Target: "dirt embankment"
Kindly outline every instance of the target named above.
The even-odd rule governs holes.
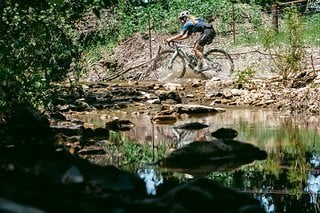
[[[301,73],[301,77],[283,82],[280,77],[274,73],[275,67],[274,63],[270,56],[262,47],[256,46],[232,46],[233,41],[232,36],[226,37],[217,36],[213,43],[205,47],[205,51],[213,47],[227,50],[233,58],[235,66],[235,78],[225,81],[218,78],[206,80],[194,75],[193,78],[173,79],[169,82],[183,84],[184,89],[181,93],[194,95],[193,101],[199,103],[204,103],[234,105],[242,106],[247,105],[262,107],[273,107],[291,112],[305,112],[313,114],[320,111],[320,99],[319,95],[320,85],[320,48],[306,48],[308,68],[306,68],[309,72]],[[170,35],[153,35],[150,42],[148,35],[136,34],[118,46],[111,55],[95,63],[96,66],[85,76],[80,80],[92,82],[110,81],[110,72],[113,72],[113,76],[118,76],[114,73],[122,73],[115,80],[135,81],[137,76],[147,71],[150,67],[152,63],[152,58],[156,55],[159,48],[168,48],[165,41]],[[239,85],[237,81],[237,73],[245,70],[250,69],[256,74],[246,82]],[[185,43],[191,45],[195,38],[185,40]],[[156,82],[151,76],[152,83]],[[115,67],[109,66],[116,63]]]
[[[89,81],[97,81],[110,80],[108,78],[111,72],[122,72],[125,79],[132,79],[139,73],[146,72],[152,63],[153,62],[152,58],[156,56],[159,48],[164,49],[169,48],[165,41],[165,39],[173,35],[165,34],[151,34],[151,42],[148,35],[137,33],[123,42],[114,50],[112,54],[103,58],[96,62],[91,63],[90,71],[84,76],[82,80]],[[256,77],[267,77],[274,76],[273,70],[275,70],[274,61],[263,47],[257,45],[253,46],[233,46],[233,38],[230,34],[229,36],[218,36],[214,39],[213,43],[205,47],[205,51],[214,48],[218,48],[226,50],[233,58],[235,66],[235,73],[249,68],[256,72]],[[310,65],[313,64],[315,69],[320,69],[320,48],[313,48],[311,47],[306,49],[307,56],[308,68],[311,69]],[[182,42],[191,46],[198,35],[196,35]],[[192,52],[192,48],[188,51]],[[142,66],[138,65],[145,64]]]

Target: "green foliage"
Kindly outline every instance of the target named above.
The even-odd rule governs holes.
[[[50,82],[63,80],[70,68],[77,68],[77,62],[80,56],[81,46],[76,32],[74,23],[88,7],[92,7],[95,5],[103,6],[105,2],[94,0],[84,0],[75,2],[71,1],[43,1],[37,0],[33,1],[3,0],[0,4],[0,36],[0,47],[1,51],[0,60],[0,95],[1,99],[0,104],[0,110],[3,112],[9,112],[12,108],[18,104],[26,105],[31,104],[37,106],[43,106],[50,101],[45,93],[50,87]]]
[[[284,20],[284,26],[283,30],[279,36],[275,33],[273,27],[271,30],[270,28],[265,32],[264,41],[264,47],[269,50],[270,53],[274,60],[277,70],[275,70],[276,73],[283,77],[284,80],[288,79],[288,77],[293,76],[303,69],[305,60],[305,56],[303,34],[304,30],[301,17],[295,8],[293,7],[286,10]]]
[[[128,167],[141,164],[141,163],[152,162],[158,161],[160,157],[165,155],[166,150],[168,150],[168,146],[164,143],[160,145],[158,145],[157,150],[153,150],[149,144],[142,144],[136,141],[123,136],[118,132],[110,131],[109,139],[111,144],[105,144],[105,149],[108,153],[109,151],[108,158],[104,160],[103,164],[111,164],[116,165],[120,168],[124,169],[128,168],[129,169],[133,169]]]
[[[135,2],[131,2],[120,0],[118,6],[114,11],[114,15],[119,22],[118,36],[118,40],[121,40],[131,35],[136,32],[146,32],[148,29],[148,24],[149,12],[150,14],[150,19],[153,31],[158,32],[175,33],[179,31],[181,26],[179,21],[177,19],[177,15],[183,10],[190,10],[195,16],[204,18],[211,23],[216,17],[219,21],[216,27],[220,33],[225,33],[231,31],[232,21],[232,11],[231,2],[227,0],[222,0],[214,1],[212,0],[204,2],[200,0],[188,1],[175,0],[171,1],[159,1],[149,4],[139,4]],[[239,23],[244,23],[248,21],[256,26],[261,25],[260,6],[254,5],[236,4],[235,10],[237,15],[236,20]]]
[[[123,158],[122,164],[128,164],[146,162],[152,162],[153,156],[152,150],[150,146],[146,144],[142,144],[131,142],[127,143],[123,143],[121,147],[125,152]]]
[[[209,0],[204,2],[199,0],[190,1],[174,0],[170,1],[166,0],[151,1],[149,5],[140,1],[129,1],[121,0],[117,1],[91,0],[67,1],[56,0],[46,1],[39,1],[3,0],[0,4],[0,47],[1,51],[0,60],[0,108],[2,112],[7,111],[17,104],[26,102],[39,106],[45,106],[50,100],[47,94],[51,83],[65,79],[69,71],[80,73],[90,61],[96,61],[104,57],[120,42],[137,32],[144,33],[148,31],[148,23],[149,17],[153,33],[175,33],[180,31],[181,26],[177,19],[177,15],[183,10],[190,10],[195,16],[202,17],[214,23],[219,34],[226,34],[231,31],[232,23],[232,2],[227,0]],[[301,64],[304,54],[301,50],[301,36],[302,31],[300,17],[292,13],[288,13],[286,30],[282,34],[288,42],[288,47],[281,52],[281,59],[277,61],[282,71],[292,72],[301,68]],[[237,26],[237,31],[246,35],[245,41],[249,42],[253,35],[248,32],[248,23],[255,29],[261,25],[261,5],[270,2],[267,0],[255,1],[235,1],[235,10]],[[80,31],[77,24],[89,13],[93,14],[98,22],[95,28],[88,30],[85,25],[84,31]],[[306,25],[319,29],[319,17],[315,15],[306,19]],[[307,40],[319,45],[318,31],[310,31]],[[271,44],[282,35],[276,35],[267,34],[270,40],[264,43],[271,48]],[[288,72],[282,75],[287,76]]]
[[[304,17],[304,27],[305,43],[314,45],[315,46],[319,47],[320,45],[320,36],[319,38],[320,32],[320,18],[319,14],[315,14],[313,15]]]
[[[242,71],[238,71],[236,74],[235,81],[234,83],[239,87],[241,85],[243,85],[247,83],[254,77],[255,73],[254,69],[252,68],[254,67],[247,67],[246,69]]]

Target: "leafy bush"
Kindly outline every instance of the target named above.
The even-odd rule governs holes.
[[[18,104],[30,104],[38,106],[47,104],[50,100],[46,94],[51,82],[56,81],[63,80],[72,65],[76,65],[80,55],[81,46],[75,30],[74,23],[81,15],[86,8],[98,4],[103,5],[103,1],[86,0],[74,2],[72,1],[39,1],[3,0],[0,4],[0,11],[1,15],[0,24],[0,47],[1,51],[0,60],[0,112],[8,112]]]
[[[255,73],[254,69],[252,68],[254,67],[249,67],[245,69],[246,70],[236,72],[235,82],[234,82],[236,87],[238,88],[242,88],[246,83],[250,82],[250,80],[254,77]]]
[[[264,47],[269,50],[270,54],[274,61],[277,68],[278,69],[273,71],[280,75],[285,81],[289,76],[293,77],[300,72],[303,68],[305,64],[305,56],[303,34],[304,30],[301,17],[295,8],[291,7],[286,10],[284,20],[284,24],[283,31],[279,35],[275,32],[273,28],[269,28],[264,34]]]

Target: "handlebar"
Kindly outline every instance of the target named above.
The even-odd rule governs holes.
[[[194,48],[192,46],[186,45],[181,44],[181,41],[169,41],[171,42],[167,42],[169,47],[172,48],[185,47],[190,48]]]
[[[168,46],[172,48],[173,48],[177,47],[180,42],[176,41],[170,41],[169,43],[168,41]]]

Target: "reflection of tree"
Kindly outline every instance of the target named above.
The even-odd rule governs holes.
[[[307,150],[306,149],[306,143],[302,141],[299,134],[299,130],[297,128],[293,128],[291,132],[290,140],[288,141],[290,145],[287,146],[289,150],[288,149],[288,154],[292,160],[292,162],[289,168],[288,173],[288,179],[292,186],[291,193],[295,195],[296,195],[298,199],[301,195],[303,191],[304,185],[306,181],[307,177],[307,173],[310,166],[307,161],[305,155]]]
[[[310,149],[310,141],[310,137],[305,137],[310,133],[306,130],[299,129],[296,125],[292,125],[292,122],[286,122],[283,126],[283,128],[279,130],[278,139],[277,145],[280,152],[276,153],[269,154],[269,160],[266,162],[269,163],[269,167],[264,167],[268,172],[275,175],[275,177],[279,177],[277,181],[272,186],[274,190],[278,188],[280,190],[284,190],[284,196],[287,194],[294,195],[296,200],[306,199],[306,195],[302,196],[306,182],[308,173],[310,166],[307,159],[306,154]],[[286,201],[287,204],[283,204],[283,208],[287,208],[290,199],[287,196]],[[278,203],[278,208],[280,208],[280,203]],[[307,202],[308,206],[311,202]]]
[[[273,201],[278,212],[285,212],[284,209],[290,212],[289,207],[292,211],[296,208],[292,203],[303,203],[304,207],[311,208],[310,203],[315,205],[309,212],[319,212],[318,203],[320,186],[311,191],[311,185],[320,182],[318,170],[310,170],[310,166],[308,162],[308,157],[305,153],[311,153],[311,149],[320,154],[320,137],[315,127],[310,125],[310,121],[300,119],[294,120],[293,117],[281,123],[277,120],[270,125],[270,118],[260,119],[255,119],[254,123],[239,119],[233,120],[230,125],[239,132],[239,138],[244,141],[249,141],[268,152],[268,158],[264,161],[259,161],[252,164],[243,166],[235,171],[210,173],[207,177],[215,180],[224,185],[228,186],[256,195],[264,195],[272,197]],[[139,129],[134,136],[148,135],[157,136],[154,138],[156,146],[155,158],[162,157],[175,136],[170,125],[154,125],[154,130],[155,134],[151,134],[152,129],[150,123],[146,121],[147,127]],[[145,154],[146,150],[135,146],[124,146],[127,150],[122,150],[119,146],[107,149],[108,153],[113,156],[112,160],[116,163],[120,164],[131,159],[135,159],[139,162],[146,157],[151,158],[152,153],[149,139],[148,146],[150,155]],[[210,130],[212,130],[221,124],[216,121],[210,123]],[[186,180],[184,176],[176,173],[172,174],[166,173],[169,176],[177,175],[178,180]],[[182,136],[180,137],[190,139],[190,136]],[[221,122],[227,122],[224,117]],[[309,126],[306,125],[308,121]]]
[[[307,183],[307,177],[311,167],[307,160],[309,156],[305,155],[315,149],[318,154],[320,150],[320,144],[314,141],[320,141],[318,132],[311,128],[301,128],[304,126],[299,126],[299,121],[293,120],[287,120],[276,128],[267,128],[256,125],[251,125],[244,122],[240,122],[240,135],[246,140],[253,141],[257,141],[258,146],[268,152],[268,157],[266,161],[258,162],[240,168],[241,172],[237,171],[224,175],[220,174],[210,175],[210,178],[221,181],[224,184],[231,187],[238,187],[239,190],[249,193],[257,195],[261,198],[264,195],[271,197],[278,212],[287,212],[294,211],[297,206],[292,205],[295,203],[304,203],[302,208],[310,209],[311,212],[319,212],[317,201],[319,200],[320,182],[316,192],[309,191],[306,195],[304,188]],[[239,181],[243,183],[243,186],[237,184]],[[309,205],[314,203],[314,207]]]
[[[279,178],[280,172],[281,172],[281,168],[277,160],[276,160],[277,158],[276,153],[270,153],[268,158],[264,164],[263,167],[266,172],[265,173],[265,174],[272,175],[277,178]]]

